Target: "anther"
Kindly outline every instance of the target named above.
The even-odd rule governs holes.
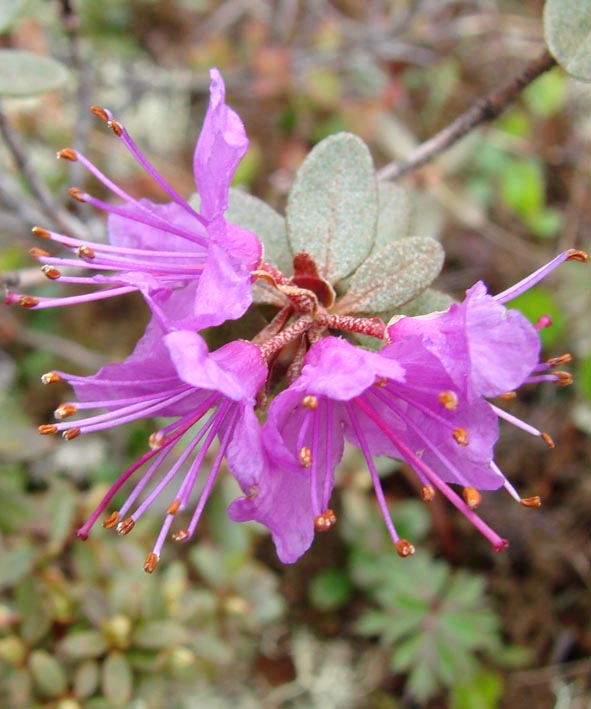
[[[120,516],[118,511],[114,511],[110,516],[104,519],[102,523],[102,527],[106,529],[110,529],[114,528],[117,524]]]
[[[71,148],[66,148],[57,152],[57,159],[63,159],[71,161],[77,161],[77,155],[75,151]]]
[[[568,253],[567,260],[574,260],[582,262],[587,262],[589,258],[587,253],[581,250],[571,249],[566,253]]]
[[[498,543],[494,545],[494,551],[498,553],[502,552],[506,549],[507,549],[509,545],[509,541],[506,539],[501,539]]]
[[[415,552],[415,548],[407,539],[400,538],[396,543],[396,550],[400,557],[404,558],[413,555]]]
[[[384,387],[388,384],[388,379],[385,377],[377,377],[374,383],[374,386],[379,387]]]
[[[337,519],[335,514],[332,509],[329,508],[319,515],[315,517],[314,522],[314,527],[317,532],[323,532],[327,531],[333,527],[336,523]]]
[[[452,435],[455,441],[461,446],[468,446],[468,436],[467,431],[463,428],[459,427],[454,430]]]
[[[165,435],[160,431],[156,431],[151,433],[148,439],[148,444],[151,450],[156,450],[161,448],[165,440]]]
[[[482,497],[479,491],[472,487],[465,487],[462,494],[464,500],[468,507],[472,510],[477,509],[481,503]]]
[[[310,449],[306,447],[302,447],[298,452],[298,456],[300,463],[303,467],[310,467],[312,460],[312,455]]]
[[[538,319],[534,326],[536,330],[540,330],[552,326],[553,322],[551,316],[547,314],[543,314]]]
[[[435,491],[433,487],[429,485],[424,485],[421,491],[421,497],[424,502],[429,502],[433,500],[435,495]]]
[[[189,531],[186,529],[182,529],[172,534],[172,537],[173,541],[180,542],[185,541],[189,536]]]
[[[18,302],[22,307],[27,308],[33,308],[39,304],[39,299],[32,296],[25,295],[19,297]]]
[[[37,226],[36,226],[32,228],[32,233],[36,236],[42,239],[48,240],[51,238],[51,234],[47,229]]]
[[[45,385],[56,383],[62,381],[61,376],[55,372],[51,371],[51,372],[44,373],[41,377],[41,382]]]
[[[29,249],[29,255],[33,257],[34,258],[43,258],[48,257],[52,254],[44,250],[37,247],[32,247],[34,248]]]
[[[558,386],[567,386],[573,383],[573,377],[570,373],[563,371],[555,371],[553,373],[556,378],[555,384]]]
[[[41,269],[42,273],[50,280],[56,280],[60,278],[62,274],[58,269],[53,266],[46,264]]]
[[[90,259],[95,259],[95,254],[93,250],[88,246],[84,245],[76,248],[76,254],[79,258]]]
[[[59,420],[61,420],[71,416],[77,413],[77,407],[72,404],[67,404],[63,403],[54,411],[54,416]]]
[[[74,428],[66,430],[62,434],[62,436],[65,440],[69,441],[74,439],[78,437],[79,436],[81,432],[80,428]]]
[[[144,567],[144,572],[152,574],[155,569],[158,562],[158,557],[155,553],[151,552],[147,556],[145,560]]]
[[[527,507],[536,508],[541,507],[542,504],[540,496],[534,496],[527,498],[522,498],[520,501],[522,505]]]
[[[131,532],[135,525],[135,521],[130,517],[129,517],[117,524],[117,533],[122,536],[126,535]]]
[[[42,435],[49,435],[56,434],[57,432],[57,426],[53,424],[48,424],[50,425],[42,425],[38,426],[38,432]]]
[[[117,121],[113,120],[108,120],[107,123],[108,127],[111,128],[115,135],[119,137],[121,136],[123,131],[122,127]]]
[[[555,448],[555,444],[553,440],[549,434],[544,432],[540,434],[543,441],[547,444],[550,449]]]
[[[452,411],[457,409],[459,403],[457,395],[452,391],[445,391],[438,394],[438,398],[440,403],[448,410]]]
[[[568,363],[572,361],[572,354],[568,353],[563,354],[563,355],[551,358],[547,360],[547,364],[552,368],[554,368]]]
[[[90,112],[105,123],[109,121],[108,115],[104,108],[94,105],[90,107]]]
[[[167,509],[167,514],[170,515],[175,515],[178,511],[180,507],[181,504],[181,500],[177,498],[171,503]]]
[[[307,408],[311,410],[316,410],[319,404],[317,396],[312,395],[306,395],[302,401],[302,405]]]
[[[86,201],[85,197],[85,193],[80,189],[75,187],[70,187],[68,190],[69,195],[74,199],[80,202],[85,203]]]
[[[511,400],[516,399],[517,395],[515,391],[509,391],[499,395],[499,399],[506,400]]]

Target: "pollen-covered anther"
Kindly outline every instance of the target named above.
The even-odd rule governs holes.
[[[77,407],[73,404],[68,404],[64,403],[57,407],[54,413],[55,418],[61,420],[71,416],[77,413]]]
[[[558,386],[567,386],[573,383],[573,376],[569,372],[561,371],[554,371],[553,373],[556,378],[555,384]]]
[[[108,120],[107,123],[108,127],[112,130],[115,135],[119,137],[122,135],[123,131],[122,126],[115,120]]]
[[[18,301],[19,305],[25,308],[33,308],[39,304],[39,299],[33,296],[25,295],[19,297]]]
[[[424,485],[421,491],[421,497],[424,502],[429,502],[433,500],[435,496],[435,491],[433,487],[429,485]]]
[[[186,529],[182,529],[172,534],[172,537],[173,541],[180,542],[184,541],[189,538],[189,531]]]
[[[117,524],[117,532],[119,535],[124,536],[131,532],[135,525],[135,522],[130,516]]]
[[[44,265],[41,269],[42,273],[50,280],[56,280],[60,278],[62,274],[58,269],[53,266],[49,265]]]
[[[547,444],[550,449],[555,448],[555,444],[553,440],[549,434],[543,431],[540,435],[542,439]]]
[[[298,458],[301,465],[306,468],[311,466],[312,460],[312,454],[310,449],[306,447],[302,447],[298,452]]]
[[[51,238],[51,234],[47,229],[37,226],[36,226],[32,228],[32,233],[36,236],[40,238],[45,240],[49,240]]]
[[[375,381],[374,382],[374,386],[379,387],[384,387],[388,384],[388,379],[385,377],[377,377]]]
[[[403,558],[413,555],[415,552],[415,547],[408,540],[401,538],[396,542],[396,549],[399,556]]]
[[[90,112],[101,120],[106,123],[109,120],[108,115],[104,108],[96,105],[90,106]]]
[[[159,558],[155,553],[151,552],[147,556],[144,563],[144,571],[147,573],[153,573],[157,565]]]
[[[95,252],[88,246],[84,245],[76,248],[76,255],[81,258],[88,259],[95,259]]]
[[[41,376],[41,380],[44,385],[55,383],[62,381],[61,376],[55,372],[52,371],[45,373]]]
[[[459,402],[457,395],[452,391],[445,391],[438,394],[438,398],[440,403],[448,410],[452,411],[458,408]]]
[[[551,358],[547,360],[547,364],[552,368],[558,367],[571,362],[572,360],[572,354],[568,353],[563,354],[563,355]]]
[[[38,426],[38,432],[42,435],[49,435],[56,434],[58,430],[56,425],[52,424],[46,424]]]
[[[81,432],[80,428],[72,428],[63,432],[62,435],[63,438],[68,441],[72,440],[78,437],[81,433]]]
[[[83,190],[75,187],[70,187],[68,190],[68,194],[77,201],[84,203],[86,202],[85,194]]]
[[[59,151],[58,151],[56,155],[58,159],[63,159],[71,161],[77,161],[78,157],[77,156],[76,151],[71,148],[65,148]]]
[[[181,503],[180,499],[176,498],[169,506],[167,509],[167,514],[170,515],[175,515],[178,511],[180,507]]]
[[[317,532],[323,532],[327,531],[333,527],[336,523],[337,519],[335,514],[332,509],[329,508],[319,515],[316,516],[314,520],[314,527]]]
[[[164,443],[166,438],[164,434],[160,431],[156,431],[151,433],[148,439],[148,444],[151,450],[157,450],[161,448]]]
[[[302,406],[303,406],[311,410],[316,410],[319,404],[317,396],[312,395],[306,395],[302,400]]]
[[[482,498],[481,493],[473,487],[464,487],[462,494],[463,498],[468,507],[472,510],[477,509],[480,505]]]
[[[102,527],[106,529],[111,529],[115,527],[119,521],[120,516],[118,511],[114,511],[114,512],[102,521]]]
[[[453,434],[452,434],[455,441],[461,446],[467,446],[469,442],[468,437],[468,432],[463,428],[459,427],[454,429]]]
[[[33,257],[34,258],[45,258],[51,256],[51,254],[43,249],[41,249],[37,247],[32,247],[34,248],[29,249],[29,255]]]
[[[536,508],[541,507],[542,504],[540,496],[532,496],[534,497],[522,498],[520,501],[522,505],[527,507]]]
[[[589,258],[588,254],[582,250],[570,249],[568,252],[567,260],[574,260],[582,262],[587,262]]]
[[[506,400],[511,400],[516,399],[517,395],[515,391],[509,391],[499,395],[499,399]]]

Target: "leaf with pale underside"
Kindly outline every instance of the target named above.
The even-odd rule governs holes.
[[[324,140],[313,149],[299,169],[289,198],[286,212],[288,238],[293,254],[304,251],[310,254],[318,267],[319,274],[333,285],[354,271],[370,253],[374,243],[378,209],[377,189],[373,163],[368,148],[361,139],[349,133],[339,133]]]
[[[69,72],[65,66],[52,58],[21,50],[7,49],[0,49],[0,96],[17,97],[33,96],[42,93],[60,88],[69,80]]]
[[[265,261],[276,267],[284,273],[292,273],[292,256],[287,239],[286,232],[285,219],[271,207],[256,197],[241,190],[231,188],[229,195],[229,205],[225,217],[231,222],[255,233],[264,246]]]
[[[376,236],[373,249],[374,253],[392,241],[404,238],[410,235],[412,226],[412,207],[410,194],[406,189],[390,183],[379,183],[378,191],[379,199],[379,211]]]
[[[375,253],[362,264],[351,279],[349,289],[336,308],[340,313],[353,314],[367,314],[391,312],[413,299],[429,286],[438,275],[443,265],[444,253],[440,243],[428,237],[409,237],[402,240],[392,242]]]
[[[573,77],[586,81],[591,81],[591,3],[587,0],[547,0],[544,9],[544,30],[545,40],[549,50],[560,65]]]

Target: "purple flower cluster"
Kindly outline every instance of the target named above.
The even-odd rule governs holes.
[[[363,453],[383,518],[399,555],[413,554],[413,544],[399,536],[389,511],[373,456],[384,455],[404,461],[418,475],[426,502],[439,491],[500,551],[508,544],[476,514],[481,490],[504,488],[524,506],[540,506],[539,498],[521,498],[493,460],[501,418],[553,445],[551,438],[488,400],[511,398],[522,384],[546,381],[561,385],[571,383],[570,375],[557,369],[569,355],[541,363],[539,329],[549,323],[545,317],[535,326],[506,304],[566,260],[587,260],[585,253],[570,249],[510,289],[493,297],[481,281],[467,291],[465,299],[447,310],[416,317],[395,316],[390,322],[349,316],[323,296],[333,289],[317,273],[308,254],[297,254],[295,262],[308,264],[308,278],[288,277],[264,261],[258,237],[226,219],[230,181],[249,144],[241,120],[225,103],[224,83],[218,72],[212,69],[209,107],[194,154],[194,174],[201,205],[197,212],[152,167],[121,124],[106,109],[93,109],[173,201],[165,205],[131,198],[77,151],[66,149],[59,156],[80,162],[123,202],[116,207],[79,190],[70,191],[75,198],[108,212],[108,245],[82,241],[36,227],[35,234],[63,245],[74,256],[57,258],[37,248],[34,252],[50,279],[92,287],[87,295],[43,299],[11,292],[6,299],[34,309],[77,303],[141,291],[153,316],[135,350],[123,363],[105,366],[94,376],[84,377],[53,370],[42,377],[44,384],[66,380],[76,393],[76,401],[62,403],[55,412],[57,422],[39,427],[42,434],[61,433],[65,440],[146,417],[165,417],[171,421],[150,435],[147,452],[121,475],[77,535],[84,538],[126,482],[135,476],[135,484],[122,506],[105,517],[102,524],[126,535],[157,498],[164,499],[166,513],[160,534],[145,562],[146,571],[153,572],[166,539],[190,540],[224,460],[243,493],[229,508],[229,517],[236,522],[255,520],[269,528],[282,562],[293,563],[311,546],[315,533],[328,530],[337,522],[330,500],[346,441]],[[284,306],[252,341],[235,340],[211,352],[199,331],[242,316],[252,302],[252,284],[257,277],[276,290]],[[383,343],[377,352],[352,344],[351,333],[369,334]],[[62,276],[61,268],[81,264],[97,272],[91,277]],[[184,527],[175,524],[177,517],[187,520]]]

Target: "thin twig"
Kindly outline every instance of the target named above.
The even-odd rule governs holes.
[[[542,55],[528,65],[520,74],[504,85],[478,101],[451,123],[431,138],[417,147],[407,158],[389,163],[378,172],[378,178],[382,180],[395,180],[430,161],[447,149],[479,125],[494,119],[499,115],[518,97],[522,90],[543,73],[547,71],[556,64],[555,60],[546,49]]]

